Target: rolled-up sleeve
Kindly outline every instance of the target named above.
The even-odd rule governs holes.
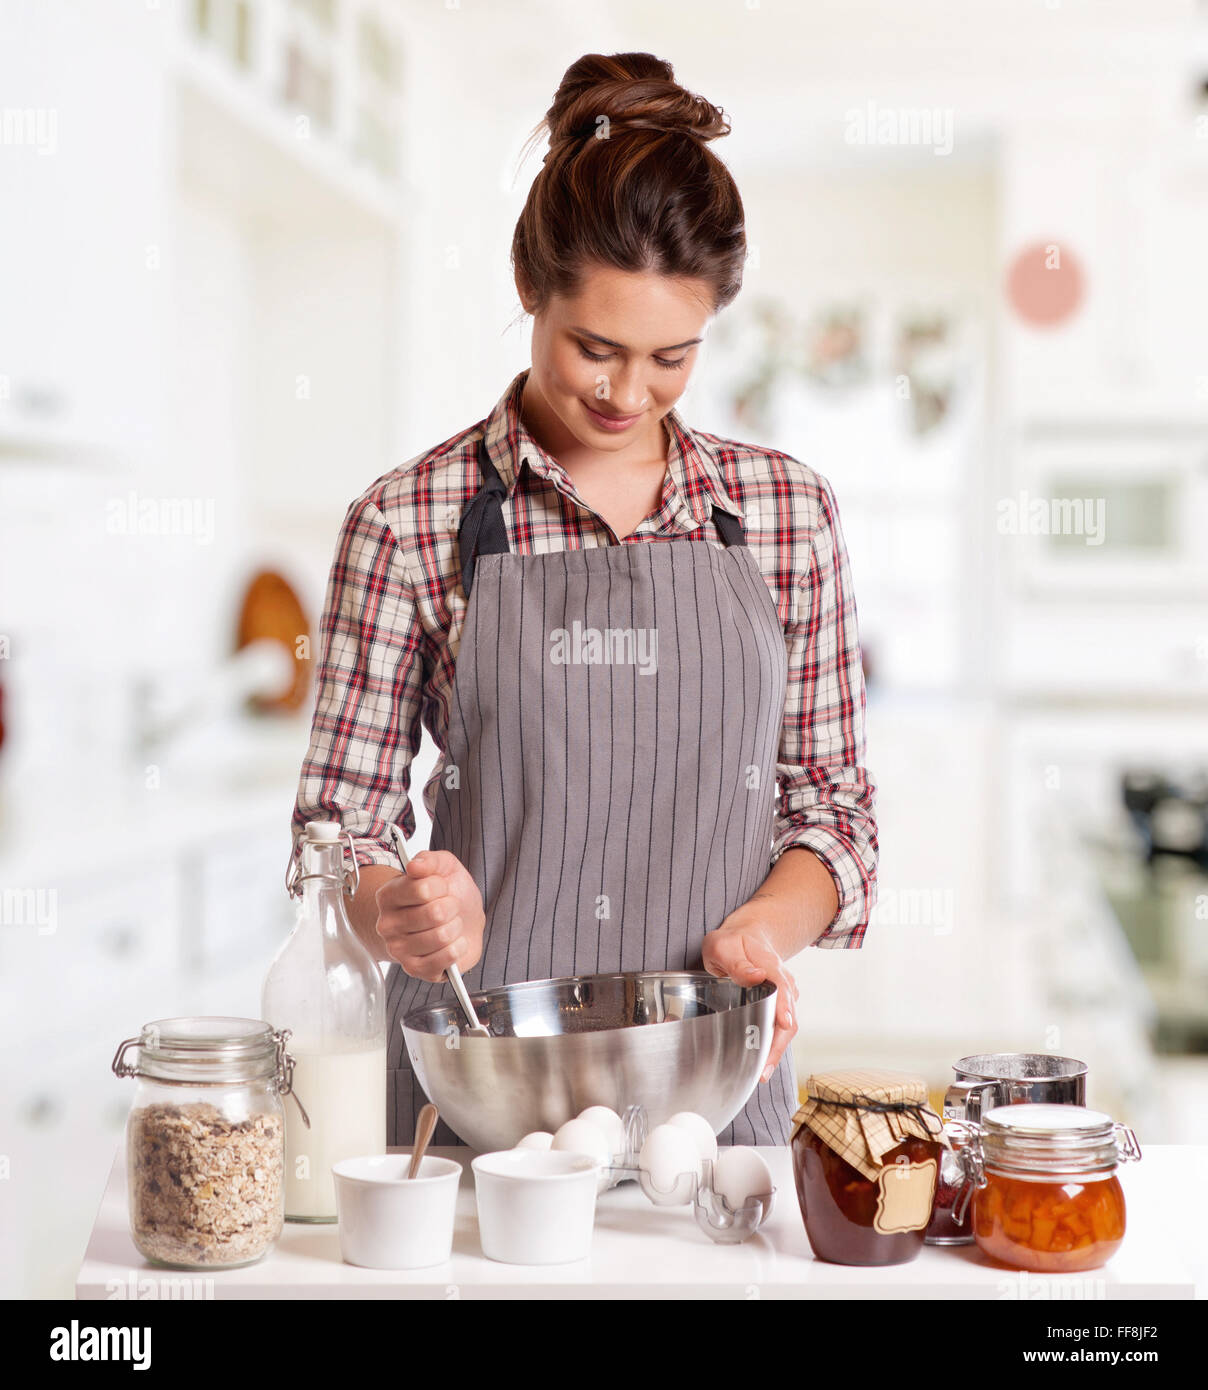
[[[820,477],[819,515],[811,537],[808,567],[797,578],[797,611],[785,629],[788,663],[786,707],[778,765],[778,814],[772,853],[774,863],[787,848],[804,847],[818,856],[832,875],[838,894],[838,913],[814,945],[831,948],[860,947],[876,898],[877,844],[874,785],[865,767],[865,691],[855,604],[835,500],[829,484]]]
[[[358,840],[358,862],[397,864],[389,828],[394,821],[410,836],[416,827],[409,799],[410,767],[421,739],[424,635],[404,557],[394,535],[376,504],[362,496],[349,509],[342,524],[327,587],[320,629],[320,654],[316,674],[315,705],[309,745],[301,771],[293,818],[294,846],[308,819],[335,819]]]

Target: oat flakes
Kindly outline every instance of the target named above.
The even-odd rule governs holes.
[[[136,1246],[148,1259],[191,1266],[240,1264],[256,1260],[276,1239],[282,1230],[283,1120],[280,1114],[256,1113],[234,1121],[213,1104],[203,1102],[180,1105],[154,1104],[131,1112],[128,1130],[129,1187],[131,1228]]]

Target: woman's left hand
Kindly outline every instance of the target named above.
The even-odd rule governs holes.
[[[774,900],[756,897],[739,907],[716,929],[705,936],[702,947],[703,967],[712,975],[729,978],[747,987],[768,980],[777,986],[775,1029],[766,1066],[761,1076],[761,1082],[768,1082],[797,1029],[795,1004],[800,994],[796,982],[785,967],[775,943],[780,933]]]

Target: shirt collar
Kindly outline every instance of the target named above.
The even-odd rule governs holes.
[[[686,512],[698,524],[709,520],[714,506],[741,519],[742,511],[725,487],[720,463],[708,440],[688,429],[674,407],[663,419],[670,440],[667,483]],[[518,479],[519,469],[522,463],[569,495],[574,487],[563,467],[537,443],[521,420],[521,400],[528,372],[526,368],[512,381],[483,424],[487,452],[511,498]]]

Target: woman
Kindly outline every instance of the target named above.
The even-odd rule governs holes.
[[[864,689],[846,557],[830,486],[807,466],[783,454],[691,432],[675,411],[712,318],[738,294],[746,250],[742,203],[730,175],[706,144],[729,130],[721,111],[676,85],[670,65],[645,54],[583,57],[567,71],[543,125],[551,144],[514,233],[512,257],[519,297],[533,319],[532,360],[484,420],[378,480],[348,509],[328,586],[313,728],[293,822],[336,816],[364,845],[353,924],[379,959],[388,957],[389,1143],[408,1144],[423,1096],[409,1069],[399,1019],[440,995],[443,971],[456,961],[472,990],[532,979],[620,970],[702,968],[748,985],[769,979],[778,987],[775,1036],[760,1086],[719,1142],[785,1143],[798,1100],[790,1050],[797,988],[782,962],[806,946],[860,946],[872,903],[877,854],[873,785],[862,766]],[[434,821],[430,848],[401,876],[390,840],[391,821],[413,833],[408,767],[420,743],[422,720],[443,754],[424,795]],[[443,1124],[435,1142],[460,1142]]]

